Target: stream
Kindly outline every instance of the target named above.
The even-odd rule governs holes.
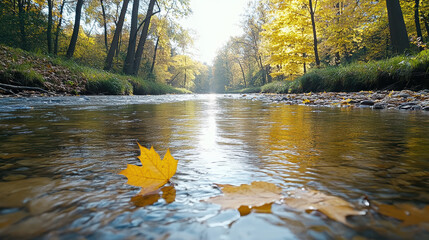
[[[86,96],[42,98],[0,98],[0,239],[7,239],[405,239],[429,239],[429,221],[406,227],[397,219],[386,216],[366,208],[367,215],[347,217],[347,225],[318,214],[291,209],[281,202],[273,203],[270,214],[253,212],[243,217],[234,209],[226,210],[205,200],[222,194],[215,184],[239,185],[259,181],[274,183],[282,189],[284,196],[289,191],[302,188],[315,190],[344,199],[359,209],[365,209],[365,201],[389,204],[411,204],[421,209],[429,204],[429,112],[326,107],[293,106],[266,101],[262,95],[212,95],[116,96]],[[162,157],[169,148],[175,159],[179,160],[177,172],[166,188],[174,194],[149,198],[138,196],[139,188],[127,185],[127,178],[118,174],[129,164],[139,164],[137,142],[146,147],[153,147]]]

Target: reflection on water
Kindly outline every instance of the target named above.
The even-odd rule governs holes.
[[[369,211],[368,215],[349,218],[350,226],[302,212],[293,211],[278,202],[270,207],[271,211],[243,211],[242,217],[237,210],[220,211],[220,206],[200,201],[220,194],[213,183],[237,185],[254,181],[265,181],[275,183],[285,191],[305,187],[343,198],[358,207],[363,196],[385,203],[410,203],[420,207],[429,204],[429,114],[420,112],[374,111],[366,109],[318,108],[267,103],[249,97],[210,95],[185,96],[108,97],[69,97],[26,99],[0,99],[0,238],[10,239],[23,238],[78,238],[101,239],[109,238],[168,239],[229,239],[358,238],[429,238],[428,224],[402,228],[399,221]],[[136,196],[139,190],[125,184],[126,178],[118,174],[128,163],[137,164],[138,149],[136,141],[147,147],[153,145],[162,156],[168,147],[179,162],[177,174],[158,194],[147,197]]]

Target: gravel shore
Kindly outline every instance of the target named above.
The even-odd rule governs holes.
[[[429,90],[424,90],[416,92],[408,90],[403,90],[401,91],[367,91],[344,93],[346,92],[332,92],[314,93],[292,94],[264,94],[264,98],[268,98],[268,100],[275,102],[279,102],[291,105],[329,106],[332,107],[351,107],[379,109],[393,109],[406,110],[429,111]]]

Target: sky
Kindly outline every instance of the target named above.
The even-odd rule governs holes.
[[[185,28],[193,30],[195,36],[193,49],[189,50],[195,59],[208,64],[212,64],[218,50],[228,41],[231,36],[237,36],[243,33],[240,24],[243,15],[247,5],[251,0],[191,0],[190,4],[193,14],[185,19],[181,20],[181,24]]]

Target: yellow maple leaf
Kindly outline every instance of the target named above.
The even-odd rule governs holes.
[[[169,150],[168,149],[162,161],[159,155],[152,146],[150,150],[142,146],[138,143],[141,152],[139,157],[137,158],[141,160],[142,167],[130,164],[127,164],[127,168],[119,173],[129,178],[127,184],[134,186],[141,187],[140,195],[144,195],[152,193],[158,190],[162,186],[166,184],[169,180],[176,173],[178,161],[173,158]]]

